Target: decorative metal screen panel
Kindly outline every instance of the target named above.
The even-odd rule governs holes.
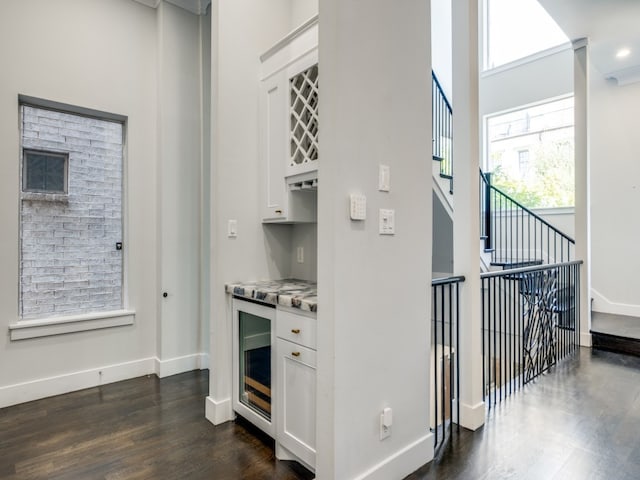
[[[299,166],[318,160],[318,65],[316,64],[290,79],[290,167]]]

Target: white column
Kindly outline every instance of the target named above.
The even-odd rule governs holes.
[[[321,157],[319,161],[318,220],[318,267],[317,368],[318,380],[317,419],[317,479],[401,479],[433,458],[433,436],[429,430],[430,303],[432,223],[430,25],[429,1],[417,0],[369,0],[365,1],[321,0],[319,49]],[[349,215],[349,194],[363,194],[367,197],[366,220],[352,221]],[[379,209],[395,210],[395,235],[379,235]],[[380,416],[385,408],[392,408],[391,436],[380,439]],[[390,166],[390,192],[378,189],[379,164]]]
[[[591,250],[590,191],[590,163],[589,140],[589,48],[587,39],[580,39],[573,42],[574,54],[574,96],[575,174],[575,221],[576,259],[583,260],[580,282],[580,304],[579,308],[581,321],[580,332],[580,345],[587,347],[591,347],[591,310],[590,306],[591,290]]]
[[[479,244],[480,240],[479,215],[479,165],[480,151],[479,108],[478,30],[479,12],[478,0],[462,0],[452,2],[453,45],[453,140],[455,205],[454,210],[454,274],[465,276],[466,280],[461,286],[459,359],[460,365],[460,425],[473,430],[484,424],[485,412],[483,397],[482,372],[481,291]]]

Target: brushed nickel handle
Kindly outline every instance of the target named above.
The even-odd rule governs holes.
[[[292,356],[297,357],[301,356],[300,355],[300,352],[292,352]]]
[[[300,329],[294,328],[295,329],[291,329],[291,333],[295,334],[299,334],[300,333]]]

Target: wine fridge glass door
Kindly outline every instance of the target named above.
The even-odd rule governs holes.
[[[244,311],[238,311],[239,371],[239,399],[242,404],[267,419],[271,420],[271,322],[268,318],[264,318]]]

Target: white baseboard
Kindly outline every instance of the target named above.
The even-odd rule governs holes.
[[[205,416],[212,424],[217,425],[233,420],[234,416],[231,398],[229,398],[219,401],[217,401],[210,396],[207,396],[205,403]]]
[[[155,361],[155,373],[161,378],[199,369],[208,368],[209,361],[208,354],[199,353],[163,360],[156,358]]]
[[[0,387],[0,408],[61,394],[146,375],[155,374],[154,357],[152,357],[143,359],[70,373],[7,386]]]
[[[383,480],[404,478],[432,460],[434,456],[434,441],[433,434],[429,433],[387,458],[362,474],[356,477],[357,480]]]
[[[592,310],[598,312],[629,316],[640,317],[640,305],[617,303],[610,300],[593,288],[591,290],[591,294],[593,301],[592,306]]]
[[[201,353],[162,361],[156,357],[152,357],[64,374],[6,386],[0,387],[0,408],[93,387],[147,375],[156,374],[159,378],[198,369],[209,369],[209,354]]]
[[[582,333],[581,331],[580,336],[580,346],[582,347],[586,347],[591,348],[592,346],[592,335],[589,333]]]
[[[486,416],[486,409],[484,401],[474,405],[470,405],[460,402],[460,425],[466,428],[474,431],[484,425]]]

